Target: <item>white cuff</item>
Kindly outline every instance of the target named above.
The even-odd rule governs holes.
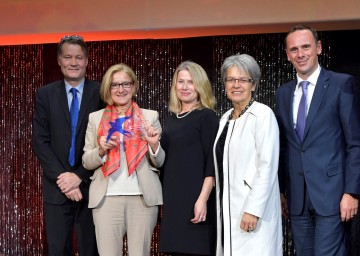
[[[148,145],[149,152],[151,156],[156,157],[158,156],[160,145],[160,141],[156,151],[155,152],[154,154],[150,146]]]
[[[102,164],[104,164],[106,161],[107,157],[106,153],[101,159]]]

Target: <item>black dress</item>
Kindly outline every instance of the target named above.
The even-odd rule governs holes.
[[[207,214],[206,221],[201,223],[195,224],[190,221],[194,216],[194,207],[202,188],[205,176],[215,176],[213,157],[213,145],[218,128],[219,121],[214,111],[207,109],[202,109],[183,114],[178,118],[173,113],[167,120],[161,138],[161,145],[164,149],[166,153],[166,157],[163,170],[163,195],[164,199],[163,212],[160,228],[160,239],[159,246],[160,252],[175,253],[182,253],[206,255],[215,255],[216,235],[216,225],[215,192],[213,188],[207,203]]]

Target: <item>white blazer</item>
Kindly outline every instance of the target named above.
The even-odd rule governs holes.
[[[243,255],[282,256],[282,230],[280,198],[277,173],[278,169],[279,145],[279,131],[276,119],[271,109],[267,106],[258,102],[254,102],[241,118],[230,121],[226,138],[222,163],[218,162],[215,152],[217,142],[227,122],[232,108],[221,117],[219,129],[214,146],[215,175],[216,181],[217,211],[217,256],[228,255]],[[247,232],[240,229],[240,224],[244,211],[259,217],[255,232]],[[219,177],[218,164],[223,166],[223,203],[221,216]],[[222,224],[224,224],[224,247],[222,247]]]

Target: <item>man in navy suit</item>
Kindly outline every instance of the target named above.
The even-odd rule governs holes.
[[[282,206],[284,215],[289,214],[296,254],[302,256],[337,256],[347,255],[347,250],[345,230],[345,223],[355,216],[358,211],[358,197],[360,193],[360,118],[359,89],[357,84],[352,76],[328,71],[319,65],[318,56],[322,50],[321,43],[315,30],[307,26],[299,25],[292,28],[288,33],[285,40],[287,57],[296,70],[297,79],[287,83],[277,89],[276,94],[276,114],[279,125],[281,146],[279,168],[280,185],[282,194]],[[298,125],[303,122],[297,117],[303,106],[305,107],[305,125],[301,134]],[[307,92],[303,93],[300,83],[307,80]],[[305,99],[301,105],[303,94]]]
[[[66,36],[60,40],[58,48],[58,62],[65,80],[56,81],[37,89],[35,109],[33,120],[33,149],[38,158],[43,169],[43,190],[45,223],[48,242],[49,256],[72,256],[73,229],[76,233],[77,246],[80,256],[89,256],[98,255],[96,244],[95,231],[91,211],[88,207],[88,191],[92,172],[84,169],[82,165],[82,158],[85,136],[89,113],[101,109],[103,105],[99,95],[100,86],[98,82],[87,80],[85,76],[88,59],[88,51],[85,43],[80,36]],[[73,132],[70,111],[74,106],[77,122],[73,122]],[[71,155],[70,148],[74,149]],[[72,92],[72,88],[77,89]],[[74,140],[71,139],[74,134]],[[76,98],[72,107],[71,105]]]

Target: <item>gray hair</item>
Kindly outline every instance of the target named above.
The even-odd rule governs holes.
[[[261,76],[261,71],[259,66],[255,59],[251,56],[247,54],[236,54],[226,58],[221,68],[221,77],[223,82],[225,83],[225,79],[227,74],[227,72],[230,68],[234,66],[245,72],[254,82],[255,86],[255,89],[253,97],[255,96],[258,89],[259,84]]]

